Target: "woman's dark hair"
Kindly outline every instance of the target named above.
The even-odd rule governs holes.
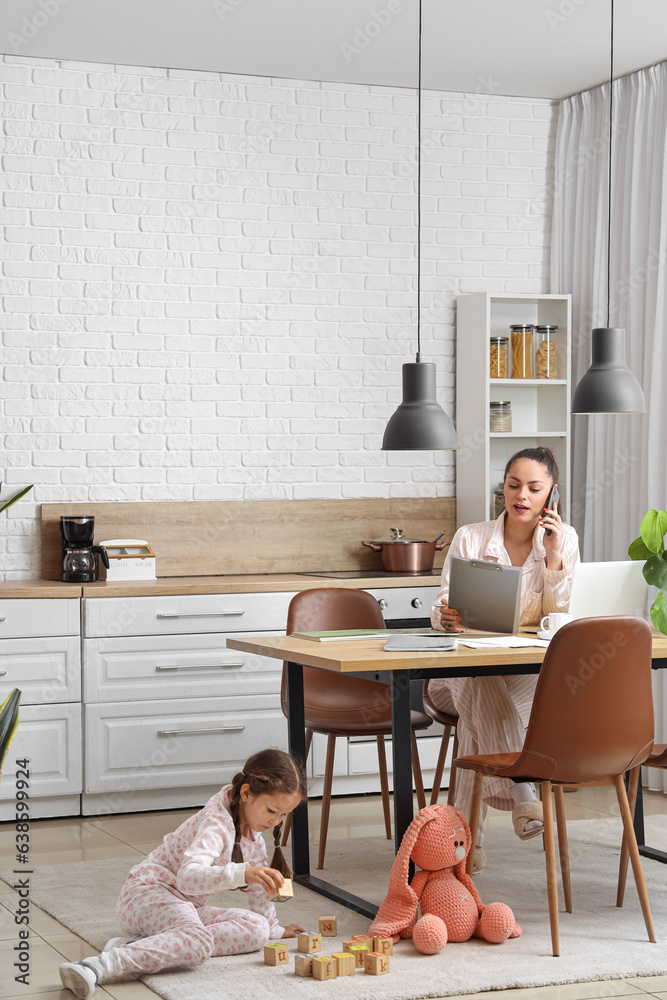
[[[278,749],[270,748],[256,753],[247,760],[242,771],[236,774],[232,781],[229,796],[229,808],[235,827],[235,838],[231,861],[242,864],[243,858],[240,841],[241,837],[239,808],[241,788],[247,784],[252,794],[298,794],[300,801],[306,798],[307,792],[305,770],[301,765],[286,753]],[[284,857],[280,844],[282,821],[273,828],[274,842],[274,852],[270,866],[278,871],[285,877],[290,877],[292,873]]]
[[[508,461],[505,468],[504,477],[505,481],[510,473],[511,466],[518,460],[525,459],[536,462],[545,468],[554,485],[559,482],[559,472],[557,463],[554,454],[550,449],[542,447],[526,448],[514,454]],[[560,503],[557,508],[560,513]]]

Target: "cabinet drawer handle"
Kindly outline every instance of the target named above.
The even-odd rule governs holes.
[[[192,618],[208,617],[231,616],[241,616],[245,614],[244,610],[232,611],[210,612],[206,613],[202,612],[198,613],[158,613],[156,617],[159,619],[169,619]]]
[[[157,671],[198,670],[213,669],[221,669],[243,667],[244,663],[242,660],[218,664],[202,665],[158,665],[154,668]]]
[[[6,676],[6,675],[8,671],[6,670],[0,670],[0,676]]]
[[[241,732],[245,730],[246,726],[229,726],[225,727],[199,728],[188,730],[172,730],[158,731],[157,736],[172,736],[189,735],[213,733],[234,732]]]
[[[6,617],[4,616],[0,616],[0,622],[4,622],[6,619]]]

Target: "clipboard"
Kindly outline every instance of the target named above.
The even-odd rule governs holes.
[[[448,601],[449,606],[457,610],[462,618],[462,625],[474,629],[499,633],[516,634],[519,630],[522,568],[478,559],[470,560],[452,556],[450,566],[450,583]]]

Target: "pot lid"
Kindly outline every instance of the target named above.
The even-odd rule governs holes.
[[[374,539],[373,544],[380,544],[384,545],[391,544],[403,544],[424,543],[425,539],[411,539],[403,537],[403,530],[396,527],[390,528],[392,538]]]

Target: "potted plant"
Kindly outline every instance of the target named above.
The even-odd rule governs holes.
[[[19,689],[14,688],[0,707],[0,774],[1,776],[2,766],[10,744],[18,725],[19,707],[21,693]]]
[[[26,495],[33,488],[33,484],[23,488],[3,503],[0,507],[0,513],[6,510]],[[0,482],[0,487],[3,485]]]
[[[657,587],[659,592],[651,608],[651,620],[657,629],[667,635],[667,555],[665,549],[665,536],[667,532],[667,510],[650,509],[644,517],[640,526],[641,535],[630,544],[628,551],[630,558],[636,560],[645,560],[643,574],[648,584]]]

